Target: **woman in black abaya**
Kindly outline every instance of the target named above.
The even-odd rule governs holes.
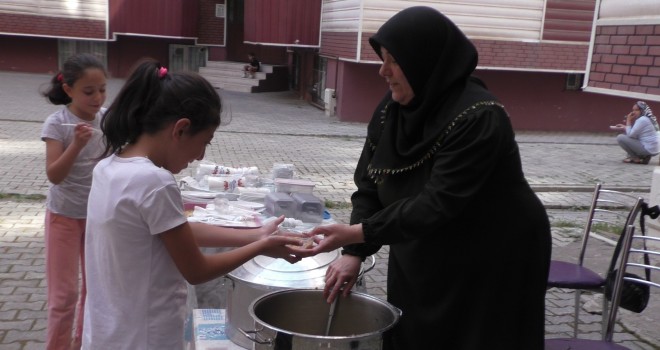
[[[346,295],[356,281],[361,261],[384,245],[390,245],[387,288],[388,300],[403,311],[400,321],[388,335],[385,349],[543,349],[544,327],[544,302],[551,246],[549,223],[545,210],[523,176],[519,152],[508,116],[501,103],[472,74],[479,60],[475,47],[447,17],[428,7],[411,7],[400,12],[387,21],[369,41],[383,61],[379,73],[389,84],[390,90],[376,109],[369,125],[367,139],[354,175],[357,190],[352,197],[353,208],[350,225],[338,224],[318,227],[309,234],[325,236],[315,249],[318,253],[343,247],[343,256],[332,264],[327,271],[325,293],[329,302],[339,295],[342,286]]]

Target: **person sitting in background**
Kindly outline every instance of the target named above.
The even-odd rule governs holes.
[[[627,153],[628,157],[623,160],[624,163],[648,164],[652,156],[660,153],[660,129],[657,120],[649,106],[644,101],[638,101],[633,106],[632,110],[625,118],[625,124],[618,124],[616,127],[626,130],[617,136],[617,142]]]
[[[244,68],[244,78],[255,78],[255,73],[259,71],[260,69],[260,63],[254,53],[250,53],[249,52],[248,57],[249,64],[245,65]]]

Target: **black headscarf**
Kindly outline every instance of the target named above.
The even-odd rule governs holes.
[[[487,97],[464,97],[466,87],[477,64],[478,56],[476,48],[452,21],[434,9],[427,7],[410,7],[399,12],[382,25],[376,34],[369,39],[371,45],[381,58],[381,47],[386,48],[401,68],[414,92],[415,96],[409,104],[402,106],[392,100],[389,92],[375,113],[368,130],[368,136],[372,142],[378,144],[369,167],[371,173],[395,173],[415,166],[437,142],[438,138],[455,117],[473,103],[475,99],[482,99]]]

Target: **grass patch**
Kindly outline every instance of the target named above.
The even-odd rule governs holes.
[[[591,227],[591,232],[599,234],[609,234],[620,235],[621,231],[623,230],[623,226],[619,225],[615,225],[602,222],[594,222]],[[560,220],[550,222],[553,228],[584,228],[585,224],[573,221]]]
[[[326,209],[348,209],[352,208],[352,204],[350,203],[337,201],[325,200],[324,204]]]
[[[582,224],[577,223],[573,221],[557,220],[559,221],[553,221],[551,224],[551,226],[555,227],[566,228],[577,228],[582,227]]]
[[[591,230],[592,232],[601,233],[606,233],[620,235],[623,229],[623,226],[597,222],[592,224]]]
[[[24,201],[41,201],[46,199],[46,196],[41,194],[28,194],[4,193],[0,193],[0,200]]]

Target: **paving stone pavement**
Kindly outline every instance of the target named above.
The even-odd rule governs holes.
[[[44,215],[44,198],[49,186],[44,171],[44,144],[39,138],[41,124],[47,115],[61,107],[49,105],[37,93],[50,78],[44,75],[0,72],[0,161],[0,349],[42,349],[45,338],[45,291],[43,225]],[[206,153],[206,160],[233,167],[256,166],[265,173],[277,162],[294,163],[299,177],[316,181],[315,194],[334,204],[332,212],[336,221],[347,222],[350,210],[346,208],[353,190],[352,174],[362,147],[366,130],[366,124],[341,122],[296,97],[291,92],[250,94],[221,91],[226,107],[222,118],[231,122],[220,127]],[[553,257],[568,259],[575,257],[576,244],[595,183],[602,182],[605,186],[633,192],[648,198],[652,175],[658,160],[654,158],[650,165],[631,165],[620,162],[624,155],[614,140],[614,134],[606,130],[601,134],[517,132],[526,177],[548,210],[553,226]],[[632,349],[660,349],[660,299],[655,291],[650,306],[641,315],[623,311],[617,325],[614,341]],[[546,300],[546,331],[548,337],[571,336],[573,295],[569,290],[549,289]],[[596,338],[600,335],[600,316],[598,312],[598,295],[584,295],[580,327],[581,336]],[[365,275],[368,292],[382,298],[386,298],[387,248],[377,253],[376,268]],[[112,100],[123,83],[119,79],[109,79],[108,101]],[[207,294],[198,292],[201,304],[216,306]],[[602,241],[599,248],[605,251],[613,246]],[[191,170],[184,170],[179,176],[191,175]]]

